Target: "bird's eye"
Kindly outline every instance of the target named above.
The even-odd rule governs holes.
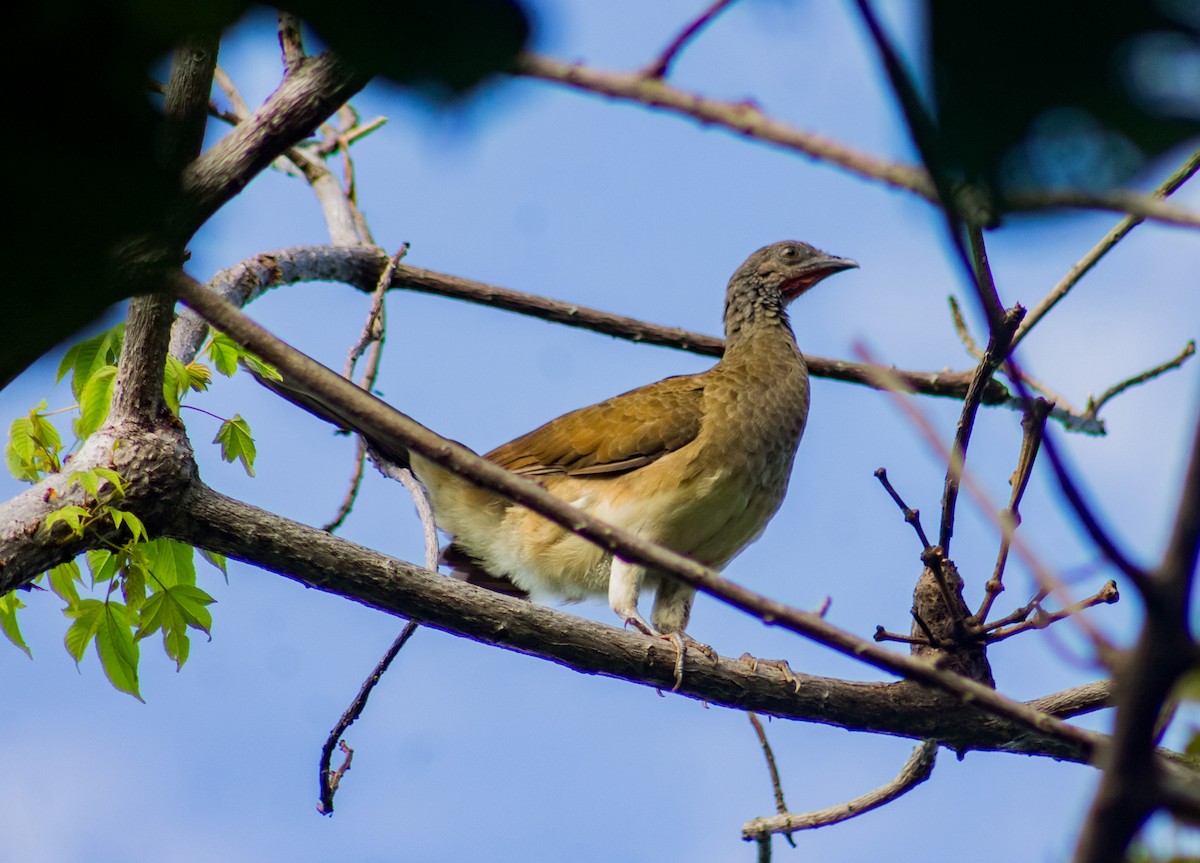
[[[798,256],[799,252],[796,246],[789,245],[781,248],[780,253],[781,257],[789,260],[794,259]]]

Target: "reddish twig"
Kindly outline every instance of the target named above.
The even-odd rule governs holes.
[[[641,72],[647,78],[661,79],[666,75],[672,62],[688,41],[692,39],[734,0],[715,0],[702,14],[692,21],[676,36],[655,61],[651,63]]]

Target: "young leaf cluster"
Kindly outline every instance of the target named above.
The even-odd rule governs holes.
[[[114,687],[141,700],[138,679],[141,640],[161,632],[164,651],[180,670],[190,654],[190,629],[210,635],[212,597],[196,585],[194,548],[166,538],[151,539],[138,516],[122,506],[128,490],[119,472],[101,467],[69,474],[68,487],[82,489],[82,502],[63,505],[44,520],[43,528],[62,543],[88,537],[95,547],[84,555],[87,576],[76,559],[60,565],[37,577],[32,586],[50,591],[64,603],[63,612],[71,622],[64,638],[65,647],[78,664],[93,644],[105,674]],[[70,347],[59,364],[56,381],[68,378],[78,414],[71,424],[75,443],[68,449],[50,417],[45,400],[11,423],[5,455],[9,470],[16,478],[34,483],[62,470],[68,453],[104,424],[108,416],[124,334],[124,323]],[[212,367],[198,360],[186,364],[169,356],[164,367],[163,401],[177,416],[189,391],[204,392],[212,381]],[[279,378],[275,370],[222,335],[215,333],[204,352],[219,373],[231,377],[241,363],[267,378]],[[251,476],[256,452],[251,430],[245,419],[238,415],[223,421],[215,439],[226,462],[239,461]],[[19,628],[18,611],[27,605],[16,591],[0,597],[0,632],[17,647],[32,656]],[[219,555],[200,552],[206,560],[225,573],[225,559]]]

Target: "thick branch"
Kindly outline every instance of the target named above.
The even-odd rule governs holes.
[[[453,442],[439,436],[263,330],[235,308],[198,284],[180,277],[178,290],[187,303],[236,341],[272,364],[283,374],[298,403],[316,403],[315,412],[349,425],[385,451],[414,452],[486,489],[525,507],[628,561],[658,570],[771,624],[781,626],[876,667],[944,691],[1041,732],[1090,749],[1097,743],[1095,735],[1041,714],[1003,696],[990,687],[960,675],[943,671],[931,662],[896,654],[829,624],[818,615],[796,609],[757,594],[719,576],[715,571],[679,554],[610,525],[561,501],[533,482],[510,473]]]
[[[396,268],[392,287],[452,298],[518,313],[639,343],[652,344],[719,358],[723,351],[723,341],[717,337],[649,323],[640,320],[402,264]],[[387,254],[378,248],[298,247],[265,253],[219,273],[209,284],[216,293],[241,306],[274,287],[305,281],[332,281],[345,283],[365,292],[372,292],[389,260]],[[973,372],[922,372],[895,370],[894,375],[904,387],[922,394],[955,398],[965,397]],[[859,363],[810,356],[806,358],[811,373],[820,377],[877,387],[877,378],[869,368]],[[191,311],[184,311],[172,341],[172,355],[186,362],[198,350],[206,332],[206,324]],[[1001,383],[991,380],[983,391],[983,404],[1000,405],[1012,398]]]
[[[167,533],[177,539],[270,569],[300,583],[461,636],[552,661],[584,673],[600,674],[658,688],[674,683],[675,650],[668,643],[482,589],[422,569],[226,497],[197,482],[180,507]],[[975,706],[913,684],[857,683],[796,673],[791,683],[775,665],[723,658],[714,662],[688,650],[680,694],[713,704],[780,717],[920,739],[933,738],[952,748],[1007,751],[1085,762],[1101,736],[1083,732],[1073,740],[1027,731],[1024,725],[998,718]]]
[[[309,135],[342,104],[367,83],[369,77],[327,51],[319,56],[305,58],[272,95],[247,121],[240,124],[190,165],[182,176],[183,198],[169,219],[168,229],[178,238],[189,238],[213,213],[242,190],[254,177],[277,157]]]
[[[911,192],[933,203],[940,202],[932,177],[923,168],[886,161],[852,149],[830,139],[791,127],[767,116],[750,102],[725,102],[678,89],[645,74],[607,72],[579,64],[570,64],[533,54],[523,54],[517,61],[515,70],[519,75],[546,80],[611,98],[617,98],[687,116],[705,124],[719,126],[752,139],[772,144],[834,165],[859,176]],[[1064,207],[1128,213],[1139,218],[1192,227],[1200,227],[1200,214],[1171,205],[1158,198],[1128,190],[1098,193],[1069,189],[1017,192],[1006,195],[1004,203],[1009,210],[1039,210]]]

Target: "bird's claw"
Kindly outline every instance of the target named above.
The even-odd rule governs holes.
[[[786,660],[759,659],[745,652],[738,660],[750,667],[751,672],[757,672],[760,666],[767,666],[775,668],[783,675],[784,681],[792,686],[797,693],[800,691],[800,682]]]

